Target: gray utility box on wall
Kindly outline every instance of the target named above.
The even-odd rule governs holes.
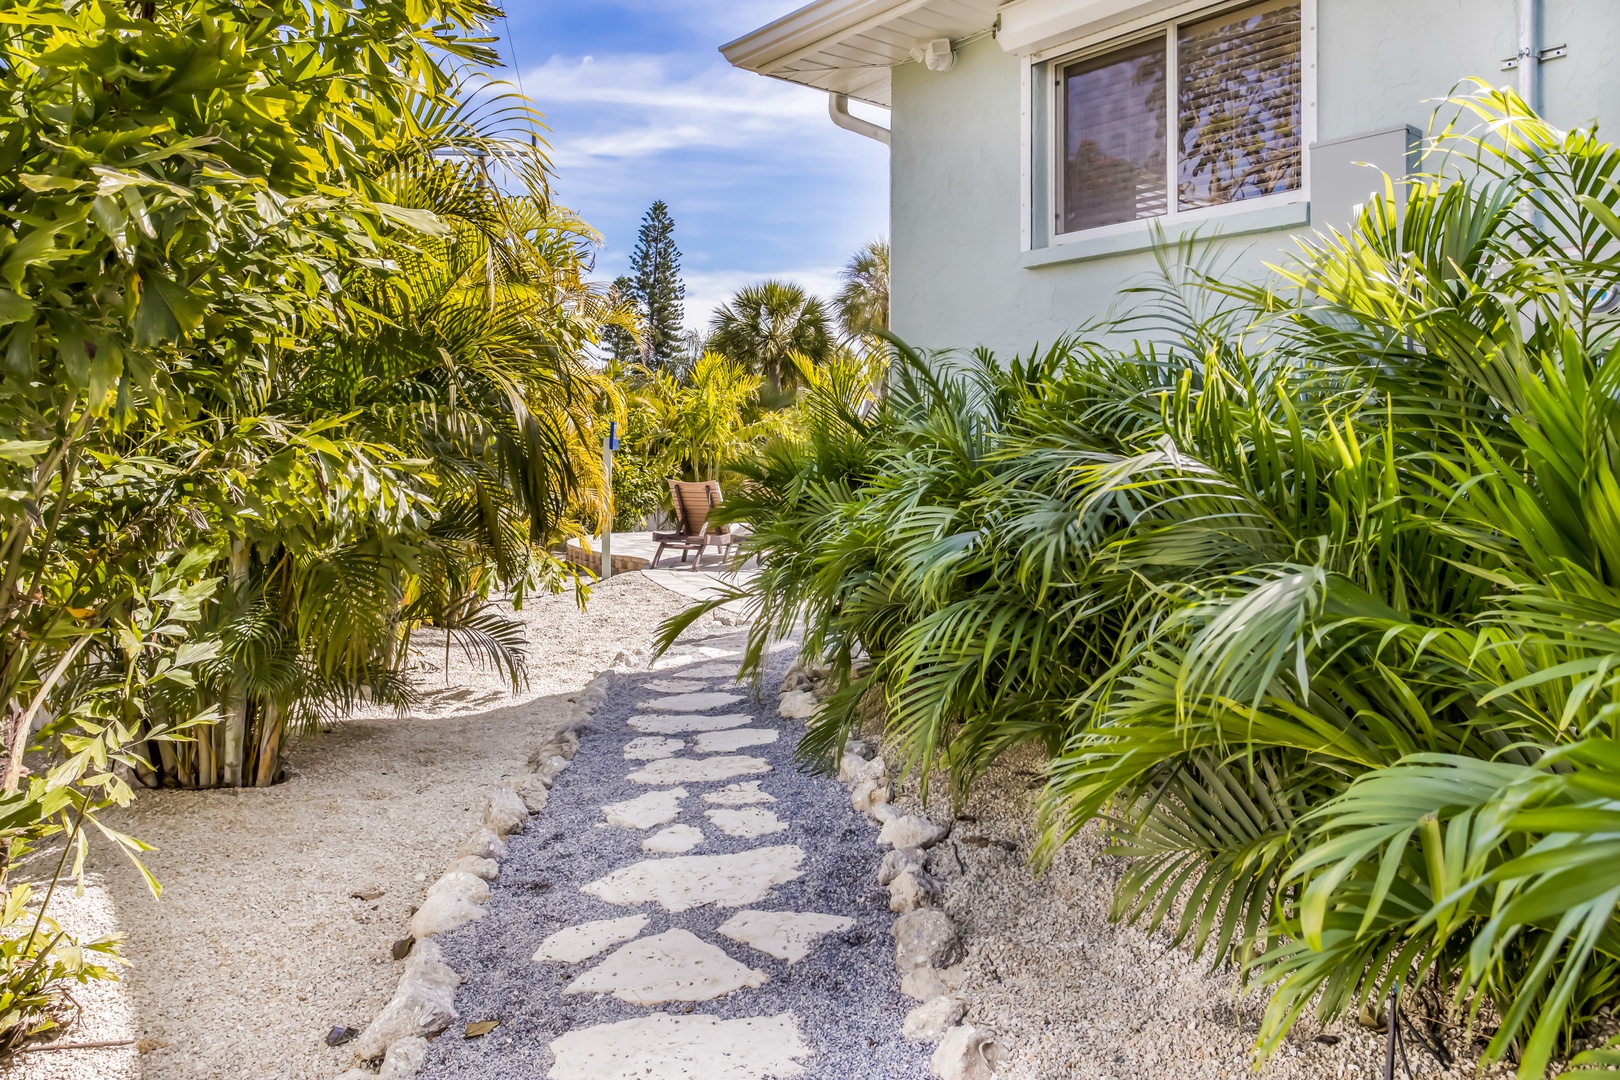
[[[1356,207],[1384,190],[1384,173],[1394,182],[1397,206],[1404,205],[1405,189],[1397,182],[1415,168],[1422,134],[1407,124],[1365,133],[1315,143],[1311,145],[1310,212],[1312,227],[1320,231],[1332,228],[1343,231],[1351,224]]]

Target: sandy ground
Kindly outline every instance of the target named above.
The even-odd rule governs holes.
[[[599,585],[585,613],[567,596],[530,600],[520,615],[528,626],[530,687],[518,695],[453,650],[446,678],[441,637],[426,632],[415,637],[419,684],[430,698],[413,716],[357,719],[297,744],[290,755],[287,782],[270,789],[221,792],[143,792],[112,824],[158,847],[146,860],[165,888],[161,901],[154,901],[135,872],[101,845],[92,859],[87,891],[53,906],[53,913],[80,935],[123,930],[131,964],[121,984],[96,986],[78,994],[88,1015],[63,1040],[138,1039],[138,1047],[22,1054],[4,1075],[22,1080],[185,1080],[193,1078],[330,1078],[353,1063],[350,1051],[326,1048],[324,1037],[334,1025],[364,1026],[391,996],[399,974],[388,950],[406,931],[407,912],[480,820],[484,793],[523,771],[529,751],[564,719],[566,699],[623,651],[648,648],[657,624],[690,602],[634,575]],[[364,902],[354,893],[382,893]]]
[[[946,842],[931,853],[927,866],[948,883],[946,910],[958,924],[969,952],[964,993],[973,1001],[966,1020],[990,1030],[1014,1052],[997,1080],[1135,1080],[1148,1077],[1234,1080],[1254,1076],[1250,1054],[1266,998],[1259,992],[1240,993],[1235,976],[1192,958],[1190,947],[1175,948],[1164,933],[1153,935],[1108,920],[1111,897],[1124,861],[1102,854],[1101,839],[1091,830],[1074,839],[1042,876],[1032,872],[1028,860],[1035,834],[1034,799],[1039,789],[1039,757],[1028,752],[1011,754],[983,777]],[[1300,1021],[1260,1075],[1268,1080],[1382,1077],[1384,1037],[1344,1020],[1325,1029],[1309,1014]],[[1412,1075],[1420,1080],[1460,1080],[1481,1077],[1471,1060],[1442,1071],[1424,1051],[1408,1045]],[[937,820],[950,820],[945,800],[936,795],[928,808]],[[917,811],[921,805],[908,797],[901,805]]]

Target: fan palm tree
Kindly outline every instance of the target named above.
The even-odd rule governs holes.
[[[877,332],[889,330],[889,295],[890,251],[886,240],[875,240],[862,247],[850,260],[840,274],[843,284],[835,299],[840,324],[846,339],[852,342]]]
[[[797,385],[798,375],[793,359],[795,353],[812,363],[823,363],[834,351],[835,343],[825,305],[796,284],[772,280],[741,289],[732,299],[719,307],[713,316],[707,348],[761,376],[765,380],[768,399],[779,399],[783,390]]]

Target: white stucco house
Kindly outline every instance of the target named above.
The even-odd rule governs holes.
[[[985,346],[1022,351],[1110,310],[1120,286],[1151,267],[1153,236],[1218,233],[1230,239],[1239,268],[1276,260],[1298,230],[1342,224],[1381,180],[1365,163],[1402,174],[1436,104],[1467,76],[1514,84],[1556,124],[1620,120],[1620,0],[817,0],[721,48],[736,67],[826,91],[833,123],[891,144],[892,326],[906,340],[927,347]],[[888,111],[887,127],[850,115],[850,98]]]

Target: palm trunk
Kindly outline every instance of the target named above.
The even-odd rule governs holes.
[[[205,726],[198,736],[196,744],[197,752],[196,785],[204,789],[214,788],[218,783],[218,774],[216,746],[218,724]]]
[[[224,786],[242,786],[247,726],[248,702],[245,689],[239,677],[233,684],[227,696],[222,736],[223,746],[221,781]],[[232,543],[229,558],[231,587],[240,593],[247,580],[252,550],[243,541],[235,539]]]
[[[280,772],[280,761],[285,725],[281,709],[273,703],[266,702],[262,707],[260,722],[260,736],[254,781],[254,785],[262,788],[272,786]]]
[[[180,757],[176,752],[173,744],[167,741],[160,741],[155,744],[159,761],[160,775],[164,786],[178,786],[181,782],[182,773]]]

